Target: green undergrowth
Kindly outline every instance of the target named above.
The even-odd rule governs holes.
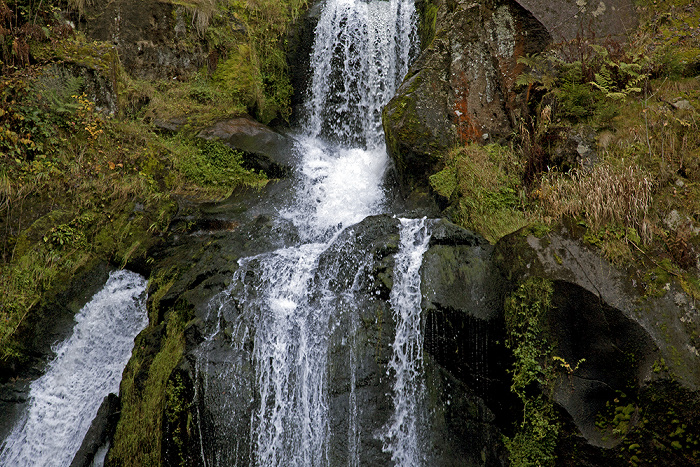
[[[129,115],[140,118],[168,120],[185,117],[192,127],[200,127],[218,119],[247,113],[264,123],[288,121],[291,114],[291,98],[293,91],[289,78],[286,50],[289,28],[309,4],[307,0],[209,0],[202,2],[182,2],[191,16],[190,37],[209,51],[209,64],[187,79],[150,81],[125,76],[123,82],[123,107]]]
[[[672,380],[664,379],[649,384],[633,397],[621,392],[606,403],[606,408],[598,415],[595,426],[609,437],[619,439],[617,446],[611,450],[616,462],[621,464],[634,466],[651,465],[683,465],[694,466],[700,464],[700,438],[697,434],[700,407],[697,399],[692,392]],[[675,401],[671,406],[667,401]]]
[[[523,202],[521,178],[522,174],[522,165],[520,160],[511,148],[494,144],[485,146],[469,145],[453,151],[444,158],[444,168],[429,178],[432,189],[439,195],[450,201],[451,207],[448,213],[455,222],[483,234],[489,241],[494,242],[503,236],[527,225],[527,212]]]
[[[552,400],[552,393],[556,376],[553,355],[554,348],[547,329],[547,314],[551,308],[551,299],[553,292],[552,282],[543,279],[531,278],[519,286],[505,302],[505,315],[507,334],[506,346],[513,352],[515,362],[511,371],[512,377],[511,391],[517,395],[523,406],[523,414],[514,436],[504,438],[505,445],[509,453],[509,459],[512,466],[553,466],[555,462],[555,452],[560,428]]]
[[[180,310],[170,310],[162,324],[149,326],[137,339],[133,356],[125,370],[120,388],[121,402],[121,415],[107,463],[113,466],[123,466],[138,465],[148,466],[162,465],[162,437],[153,435],[162,431],[164,410],[170,393],[166,390],[170,376],[182,357],[185,345],[183,332],[186,323],[191,317],[188,313]]]
[[[116,267],[123,267],[133,261],[143,261],[146,251],[166,229],[177,208],[176,198],[184,196],[212,200],[226,197],[238,186],[262,187],[266,181],[265,175],[244,168],[241,154],[220,143],[200,140],[187,133],[171,137],[158,135],[142,120],[119,119],[102,112],[87,93],[85,78],[60,61],[46,65],[25,67],[0,80],[0,275],[0,366],[16,366],[31,349],[25,345],[23,335],[33,333],[28,323],[40,322],[44,297],[57,287],[62,287],[84,265],[96,259],[106,260]]]

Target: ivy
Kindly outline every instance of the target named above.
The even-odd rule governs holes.
[[[523,405],[523,417],[515,435],[504,440],[507,448],[512,466],[547,466],[554,465],[554,455],[560,428],[554,411],[551,394],[556,374],[555,368],[549,363],[553,361],[553,346],[547,336],[546,315],[552,307],[551,300],[553,289],[551,281],[539,278],[530,278],[518,287],[505,302],[505,317],[508,335],[506,345],[513,353],[516,360],[511,371],[512,377],[511,389],[519,398]],[[533,386],[541,386],[544,391],[532,391]]]

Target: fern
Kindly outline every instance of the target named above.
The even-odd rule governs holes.
[[[601,68],[599,73],[595,73],[595,81],[590,82],[591,85],[605,93],[607,96],[613,92],[614,84],[610,71],[604,64]]]
[[[604,61],[599,72],[594,74],[595,80],[590,82],[591,85],[604,93],[605,97],[616,100],[622,100],[633,93],[638,93],[642,91],[641,84],[649,76],[642,72],[642,66],[635,57],[632,62],[616,62],[611,60],[606,49],[599,46],[594,46],[595,51],[602,50],[599,54]],[[610,69],[616,69],[617,81]]]
[[[551,68],[551,59],[549,55],[534,54],[532,55],[528,54],[518,58],[517,62],[526,66],[531,70],[521,73],[516,80],[516,85],[523,86],[531,86],[539,84],[535,89],[540,90],[551,91],[554,87],[556,81],[554,75],[550,72]]]

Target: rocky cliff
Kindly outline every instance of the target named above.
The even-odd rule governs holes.
[[[389,150],[404,181],[425,183],[425,174],[434,170],[441,154],[457,145],[473,141],[482,142],[500,141],[511,134],[522,106],[522,97],[515,88],[515,80],[525,67],[517,61],[520,56],[541,52],[551,40],[549,32],[532,14],[513,1],[453,2],[443,1],[434,4],[434,34],[430,43],[422,44],[423,49],[395,96],[384,109],[383,120]]]

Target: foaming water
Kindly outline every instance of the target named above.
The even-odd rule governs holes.
[[[389,364],[390,371],[394,376],[393,394],[394,414],[385,428],[384,441],[384,449],[390,452],[395,465],[405,467],[425,465],[421,443],[423,436],[421,429],[425,421],[421,408],[425,390],[422,367],[423,359],[423,335],[421,331],[421,305],[420,276],[419,272],[424,254],[427,250],[430,238],[426,224],[426,218],[421,219],[401,219],[400,245],[395,260],[395,278],[391,293],[390,301],[396,323],[395,339],[393,345],[393,357]]]
[[[400,0],[382,1],[350,0],[328,0],[317,25],[311,64],[313,73],[309,97],[306,104],[308,119],[305,130],[313,137],[321,137],[346,145],[371,149],[384,147],[381,119],[381,109],[394,95],[397,87],[407,72],[410,60],[416,53],[416,15],[413,1]]]
[[[75,317],[77,322],[72,335],[57,348],[55,358],[49,365],[45,374],[31,384],[28,410],[24,419],[16,425],[4,444],[0,459],[0,465],[11,467],[28,466],[69,466],[79,448],[105,396],[118,392],[122,373],[131,355],[136,335],[147,326],[145,300],[146,280],[140,275],[127,271],[118,271],[110,274],[107,283]]]
[[[388,162],[386,153],[382,148],[369,149],[334,147],[314,137],[300,137],[297,149],[303,156],[298,174],[300,181],[297,198],[291,207],[282,212],[282,217],[291,219],[306,241],[328,240],[329,236],[347,226],[355,224],[368,216],[381,212],[384,199],[384,189],[382,185]]]

